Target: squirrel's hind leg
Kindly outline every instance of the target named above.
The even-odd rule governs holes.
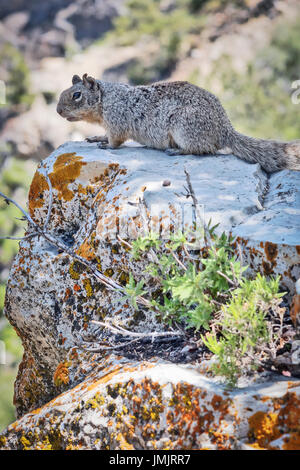
[[[178,146],[176,142],[173,137],[171,130],[168,134],[168,144],[169,146],[165,149],[164,150],[167,155],[172,156],[177,156],[187,154],[187,152]]]
[[[188,107],[172,117],[171,126],[169,132],[175,144],[174,146],[181,150],[181,154],[190,154],[199,155],[216,153],[218,149],[222,148],[221,142],[218,142],[218,133],[213,122],[203,116],[201,112]]]

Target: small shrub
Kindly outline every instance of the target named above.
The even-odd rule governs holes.
[[[265,318],[272,308],[275,312],[283,294],[278,292],[279,288],[279,278],[268,281],[259,274],[254,280],[241,279],[241,287],[232,292],[232,297],[227,304],[222,307],[222,313],[220,321],[218,323],[221,334],[219,340],[216,333],[207,335],[203,339],[204,343],[215,355],[217,359],[216,365],[213,365],[213,370],[218,374],[226,377],[229,385],[235,385],[241,370],[248,367],[255,369],[260,365],[261,359],[265,357],[269,345],[273,343],[275,338],[272,337],[272,333]]]
[[[220,237],[214,234],[214,227],[209,230],[210,245],[196,249],[195,242],[189,242],[184,234],[180,232],[175,235],[167,242],[161,240],[157,234],[151,233],[132,242],[132,256],[136,262],[146,262],[145,279],[139,281],[135,280],[134,275],[130,272],[130,280],[126,287],[127,296],[133,306],[138,310],[137,297],[142,295],[149,300],[154,310],[164,323],[171,325],[181,324],[185,329],[193,329],[194,333],[200,335],[199,339],[215,355],[216,363],[211,370],[216,373],[225,377],[230,386],[235,385],[239,376],[257,369],[258,365],[270,355],[270,351],[276,350],[277,343],[276,330],[272,326],[273,321],[282,323],[282,309],[278,308],[283,294],[279,292],[279,278],[268,280],[259,274],[252,280],[246,279],[243,273],[247,269],[234,254],[233,239],[223,233]],[[197,240],[197,233],[192,236]]]

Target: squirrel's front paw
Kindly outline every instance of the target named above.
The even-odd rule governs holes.
[[[89,137],[85,139],[87,142],[92,143],[96,143],[94,142],[100,143],[104,143],[108,144],[108,137],[106,136],[92,136],[94,137]]]

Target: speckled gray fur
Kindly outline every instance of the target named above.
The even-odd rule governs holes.
[[[101,147],[118,148],[126,139],[132,139],[149,147],[165,150],[170,154],[174,153],[199,155],[203,154],[228,153],[228,149],[236,156],[251,163],[259,163],[266,172],[274,172],[285,168],[300,171],[300,139],[289,143],[270,140],[257,139],[245,136],[235,131],[225,111],[217,97],[208,91],[186,82],[175,82],[157,83],[147,86],[130,86],[125,84],[104,82],[85,75],[81,79],[77,74],[73,78],[73,86],[62,92],[56,111],[63,117],[71,121],[83,120],[98,123],[104,127],[107,133],[107,137],[92,138],[91,141],[99,141]]]

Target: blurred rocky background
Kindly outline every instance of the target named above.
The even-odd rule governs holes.
[[[99,134],[99,129],[92,125],[66,122],[58,116],[55,109],[59,93],[71,84],[72,75],[86,73],[106,80],[142,84],[163,80],[186,80],[208,89],[219,96],[237,130],[258,137],[292,140],[300,137],[299,118],[300,106],[292,103],[292,83],[300,79],[300,0],[31,0],[0,1],[0,79],[5,85],[5,102],[0,104],[0,190],[16,199],[21,205],[25,206],[29,184],[38,161],[67,140],[83,140],[86,136]],[[0,240],[0,340],[5,342],[7,357],[6,365],[0,365],[0,430],[15,418],[12,400],[13,383],[22,351],[20,343],[12,327],[8,325],[2,314],[6,281],[11,261],[18,248],[18,241]],[[12,207],[0,201],[0,235],[22,236],[23,231],[19,213]]]

